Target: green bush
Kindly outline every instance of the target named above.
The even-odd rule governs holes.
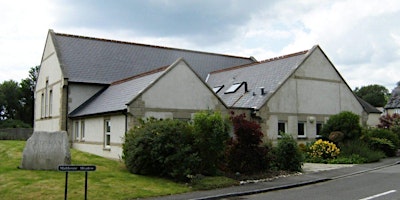
[[[379,150],[385,153],[386,156],[391,157],[395,156],[396,154],[397,149],[390,140],[383,138],[372,138],[369,140],[369,144],[371,148],[375,150]]]
[[[227,149],[225,155],[227,167],[229,171],[234,173],[238,172],[246,174],[252,174],[261,172],[267,170],[269,166],[268,160],[266,159],[267,151],[265,147],[261,145],[262,141],[263,133],[261,132],[261,128],[259,124],[245,119],[245,114],[235,116],[231,116],[234,128],[234,137],[229,141]]]
[[[217,165],[222,159],[226,145],[226,143],[229,138],[229,134],[230,124],[224,119],[220,113],[208,111],[195,113],[193,122],[194,130],[194,137],[195,139],[193,148],[197,151],[199,156],[202,161],[199,167],[202,174],[207,175],[215,175],[218,169]]]
[[[282,170],[295,171],[301,171],[301,168],[304,161],[304,157],[299,148],[296,141],[291,135],[287,134],[282,134],[282,136],[278,141],[278,145],[274,150],[276,157],[275,163],[278,167],[278,168]]]
[[[363,140],[369,144],[371,148],[376,150],[380,150],[384,152],[386,156],[390,157],[395,156],[398,148],[399,148],[400,142],[398,135],[387,129],[375,128],[371,128],[373,129],[364,130],[363,133]]]
[[[4,120],[0,120],[0,128],[32,128],[31,125],[27,124],[20,120],[8,119]]]
[[[336,158],[328,160],[327,163],[332,164],[361,164],[366,162],[367,160],[368,159],[364,158],[357,154],[351,154],[353,155],[343,156],[339,156]]]
[[[149,175],[154,175],[171,178],[175,180],[182,181],[187,180],[187,175],[198,173],[201,160],[196,152],[192,149],[194,138],[193,131],[191,126],[188,123],[176,120],[150,120],[150,121],[142,124],[142,126],[134,128],[126,134],[123,146],[123,158],[128,169],[131,173]]]
[[[339,114],[330,116],[329,120],[327,122],[323,127],[321,131],[321,135],[325,138],[329,138],[330,133],[335,131],[339,131],[343,133],[344,135],[343,141],[358,139],[361,135],[361,127],[359,121],[359,116],[351,112],[347,111],[344,111],[340,113]]]
[[[375,162],[379,161],[380,159],[385,157],[384,153],[380,151],[371,149],[369,145],[365,142],[360,140],[352,140],[354,141],[349,141],[344,144],[340,147],[341,149],[341,157],[346,157],[351,158],[357,155],[364,159],[366,163]]]

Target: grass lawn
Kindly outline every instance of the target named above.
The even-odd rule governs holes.
[[[72,164],[83,165],[97,165],[96,171],[88,173],[88,199],[130,199],[182,193],[194,190],[192,187],[164,179],[137,175],[129,173],[122,162],[106,159],[101,157],[71,149]],[[23,149],[25,145],[25,141],[12,141],[0,140],[0,199],[44,199],[48,200],[55,199],[64,199],[65,177],[65,172],[53,171],[25,170],[16,168],[21,164]],[[68,199],[84,199],[84,190],[85,172],[69,172],[68,183]],[[223,178],[216,178],[224,180],[220,183],[212,183],[212,187],[216,187],[234,184],[233,180],[226,180]]]

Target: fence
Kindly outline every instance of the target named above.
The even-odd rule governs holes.
[[[8,128],[6,129],[0,129],[0,140],[27,140],[33,133],[33,129],[31,128]]]

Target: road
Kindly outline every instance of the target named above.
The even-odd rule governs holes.
[[[299,200],[304,199],[308,200],[312,199],[319,200],[341,200],[345,199],[350,200],[389,200],[400,199],[400,165],[395,165],[390,167],[385,168],[356,175],[338,179],[316,184],[301,187],[258,194],[246,196],[234,197],[224,199],[235,200],[263,200],[267,199],[280,200]]]

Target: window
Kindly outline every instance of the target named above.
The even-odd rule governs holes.
[[[45,108],[44,110],[45,104],[45,100],[44,93],[42,93],[41,98],[41,118],[44,118],[45,116]]]
[[[306,129],[305,122],[298,122],[298,137],[301,138],[305,138],[306,136]]]
[[[278,123],[278,135],[281,135],[281,133],[286,133],[286,122],[281,121],[279,122]]]
[[[225,93],[232,93],[236,92],[236,90],[240,87],[242,83],[234,83],[231,87],[226,90]]]
[[[111,127],[110,120],[105,120],[104,125],[104,129],[105,133],[104,136],[104,145],[106,148],[110,148],[110,147],[111,141],[110,143],[111,137],[110,138],[111,134]]]
[[[48,88],[49,82],[50,81],[46,80],[45,91],[45,117],[49,116],[48,115]]]
[[[49,116],[52,116],[52,108],[53,94],[52,90],[50,90],[49,93]]]
[[[79,126],[79,121],[75,121],[74,125],[75,127],[74,126],[75,138],[77,140],[79,140],[79,129],[80,131]]]
[[[217,86],[213,88],[214,93],[217,93],[225,86],[223,85],[219,86]]]
[[[321,122],[317,122],[316,125],[316,135],[319,136],[320,136],[320,135],[322,128],[323,123]]]
[[[82,119],[81,124],[81,140],[84,140],[85,138],[85,123]]]

